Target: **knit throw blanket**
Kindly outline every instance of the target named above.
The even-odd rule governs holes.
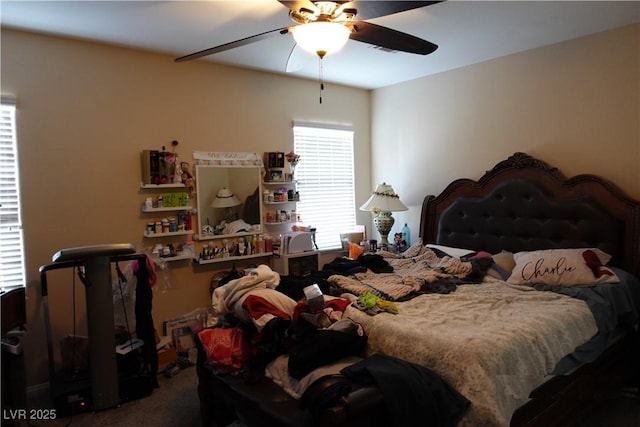
[[[382,273],[376,274],[369,270],[363,273],[357,273],[351,276],[333,275],[327,279],[330,284],[344,292],[360,295],[371,293],[381,298],[391,301],[400,301],[419,294],[421,290],[424,290],[426,285],[438,283],[479,283],[489,267],[488,259],[485,263],[480,260],[462,261],[457,258],[446,256],[440,258],[431,250],[425,247],[421,252],[412,257],[394,257],[390,256],[385,259],[393,269],[393,273]]]
[[[593,336],[597,331],[595,321],[588,307],[583,301],[551,292],[540,292],[524,286],[512,286],[488,277],[483,284],[461,285],[449,294],[426,294],[398,304],[398,314],[381,313],[373,317],[351,306],[344,315],[361,324],[368,336],[368,354],[379,352],[422,365],[431,369],[472,402],[459,426],[490,427],[508,426],[514,410],[526,401],[531,390],[541,384],[560,359]]]

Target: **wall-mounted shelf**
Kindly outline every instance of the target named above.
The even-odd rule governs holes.
[[[143,242],[155,263],[166,263],[180,261],[189,261],[193,258],[195,249],[193,243],[188,241],[193,232],[194,214],[194,209],[191,205],[191,201],[195,194],[192,188],[188,188],[181,180],[182,174],[173,182],[176,173],[167,161],[162,167],[160,157],[165,158],[166,152],[152,162],[152,150],[145,150],[141,153],[142,161],[142,179],[139,194],[144,194],[145,201],[140,205],[141,219],[146,218],[146,227],[143,232],[144,238],[151,239]],[[171,182],[160,184],[152,183],[160,176],[167,177]]]
[[[193,233],[193,217],[194,209],[191,205],[191,196],[186,187],[183,183],[151,184],[142,182],[140,185],[142,189],[156,191],[156,196],[148,195],[142,204],[140,209],[143,214],[156,214],[158,218],[149,218],[146,229],[143,233],[145,238],[159,238],[173,236],[185,236]]]
[[[299,201],[295,200],[285,200],[287,201],[269,202],[264,202],[265,205],[281,205],[291,203],[295,203]]]
[[[190,206],[166,207],[158,208],[147,208],[143,205],[141,209],[144,213],[162,212],[181,211],[189,210],[194,209]]]
[[[184,184],[185,183],[179,183],[157,184],[149,184],[141,183],[139,188],[146,189],[153,189],[174,188],[186,188]]]
[[[220,235],[205,235],[207,236],[198,235],[197,240],[195,237],[194,240],[200,241],[209,240],[232,239],[240,237],[251,236],[257,235],[263,233],[260,231],[253,231],[249,232],[241,232],[232,234]]]
[[[293,184],[297,181],[263,181],[263,184],[268,185],[288,185]]]
[[[192,233],[192,230],[183,230],[185,231],[181,231],[162,233],[152,233],[145,231],[144,233],[144,237],[151,238],[157,238],[175,236],[188,235]]]
[[[171,262],[185,260],[189,260],[193,259],[193,254],[188,254],[184,255],[179,255],[164,257],[160,257],[155,259],[156,261],[167,262]]]
[[[297,180],[267,181],[263,181],[263,188],[265,188],[261,202],[263,207],[264,215],[263,221],[266,233],[273,235],[280,234],[283,230],[282,226],[296,224],[298,221],[298,216],[296,212],[297,203],[300,201],[298,192],[296,191],[297,185]]]
[[[204,260],[205,259],[194,258],[194,262],[201,265],[206,264],[211,264],[231,261],[249,259],[266,257],[270,257],[274,254],[271,252],[264,252],[264,253],[236,256],[231,256],[225,257],[215,258]]]

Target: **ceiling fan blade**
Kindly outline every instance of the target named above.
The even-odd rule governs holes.
[[[288,34],[290,27],[285,27],[278,29],[268,31],[238,40],[230,42],[214,47],[206,49],[190,54],[177,58],[173,61],[178,62],[182,62],[195,59],[239,47],[252,43],[280,34]]]
[[[437,45],[409,34],[367,22],[358,21],[347,25],[352,28],[351,39],[388,49],[417,54],[426,55],[435,51],[438,47]]]
[[[297,71],[303,68],[308,57],[305,54],[303,50],[298,48],[298,46],[295,42],[294,45],[289,54],[287,59],[285,71],[289,73]]]
[[[423,7],[442,2],[443,1],[372,1],[368,0],[360,1],[355,0],[347,2],[341,2],[346,4],[342,6],[357,9],[357,20],[366,20],[393,14],[405,11]]]

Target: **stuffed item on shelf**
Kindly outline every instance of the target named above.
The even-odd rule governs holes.
[[[181,171],[181,178],[182,182],[187,188],[190,194],[193,194],[195,191],[195,180],[193,176],[190,172],[190,166],[188,162],[180,162],[179,167]]]

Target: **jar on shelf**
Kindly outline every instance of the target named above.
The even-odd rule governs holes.
[[[273,239],[269,235],[265,235],[264,238],[264,252],[269,253],[273,251]]]

